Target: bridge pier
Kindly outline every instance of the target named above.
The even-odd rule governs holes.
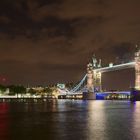
[[[140,90],[132,89],[131,92],[131,96],[130,101],[134,101],[132,102],[136,101],[140,101]]]
[[[96,100],[96,94],[92,92],[83,92],[83,100]]]

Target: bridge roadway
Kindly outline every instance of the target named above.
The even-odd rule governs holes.
[[[118,99],[129,99],[131,92],[129,91],[108,91],[104,92],[95,92],[97,101],[99,99],[110,99],[115,95],[113,94],[118,95],[119,95],[119,96],[115,98]],[[83,93],[82,92],[79,92],[75,93],[71,93],[63,94],[59,95],[59,99],[83,99]],[[105,98],[108,96],[113,96],[110,98]],[[119,97],[120,95],[122,97]]]
[[[95,94],[115,94],[113,93],[120,94],[126,94],[130,95],[131,92],[129,91],[108,91],[104,92],[95,92]],[[62,95],[82,95],[84,93],[80,92],[76,92],[78,93],[73,93],[61,94]]]

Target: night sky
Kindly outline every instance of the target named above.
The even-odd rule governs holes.
[[[60,82],[75,82],[80,80],[86,72],[86,64],[90,61],[93,54],[95,54],[99,58],[103,58],[102,62],[106,64],[110,62],[115,62],[132,58],[135,48],[135,44],[139,43],[140,35],[140,0],[0,0],[0,82],[9,84],[40,85],[50,84]]]

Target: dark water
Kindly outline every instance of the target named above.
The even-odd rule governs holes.
[[[133,104],[128,101],[85,101],[63,100],[52,100],[54,101],[49,101],[37,103],[38,102],[30,103],[0,103],[0,140],[140,140],[140,101]]]

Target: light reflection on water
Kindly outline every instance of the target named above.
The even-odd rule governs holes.
[[[140,140],[140,102],[135,102],[134,106],[133,119],[132,118],[133,122],[132,120],[133,124],[133,131],[134,135],[133,133],[135,139],[136,139]]]
[[[89,139],[97,139],[97,140],[105,137],[106,123],[106,116],[104,106],[104,102],[100,101],[96,102],[97,101],[93,102],[89,102],[88,108],[90,113],[88,114],[87,127],[88,130],[87,134],[88,132],[87,137]]]
[[[8,106],[6,103],[2,103],[1,105],[0,103],[0,140],[1,140],[5,139],[3,140],[8,139],[9,131],[9,119],[7,113],[8,115],[8,109],[9,111]]]
[[[134,140],[140,139],[140,102],[137,102],[134,104],[128,101],[95,101],[61,100],[51,100],[43,102],[21,103],[0,103],[0,140],[27,140],[25,139],[42,140],[46,139],[49,140],[73,140],[77,139],[82,140]]]

